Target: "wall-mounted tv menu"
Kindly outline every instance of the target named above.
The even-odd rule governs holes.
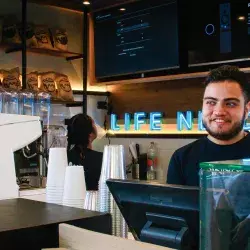
[[[250,3],[245,0],[211,0],[207,1],[197,0],[190,0],[188,3],[186,13],[187,20],[186,25],[188,44],[188,63],[190,67],[231,62],[240,62],[249,60],[250,54]]]
[[[153,71],[177,68],[179,67],[179,55],[178,26],[177,0],[144,0],[95,13],[94,15],[95,49],[96,77],[100,78]]]

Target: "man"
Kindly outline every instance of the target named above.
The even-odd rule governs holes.
[[[245,73],[240,71],[237,67],[225,65],[213,70],[210,72],[205,81],[205,89],[203,99],[203,105],[202,109],[203,117],[203,124],[208,133],[207,137],[195,141],[175,151],[170,161],[167,178],[167,183],[172,184],[194,186],[199,186],[199,163],[203,162],[240,159],[250,157],[250,134],[243,130],[244,123],[247,118],[250,107],[250,85],[247,80]]]
[[[250,158],[250,134],[242,129],[248,116],[250,105],[250,85],[247,80],[246,75],[236,67],[230,66],[223,66],[211,71],[205,81],[205,87],[202,110],[203,116],[203,124],[208,133],[207,137],[200,139],[181,148],[176,151],[171,158],[168,171],[167,182],[173,184],[195,186],[199,186],[199,166],[200,162],[231,160],[246,158]],[[249,175],[234,175],[228,179],[219,177],[213,180],[218,183],[221,182],[221,188],[229,191],[229,195],[217,194],[214,190],[213,195],[214,202],[211,205],[211,209],[206,220],[210,220],[212,230],[208,230],[206,243],[208,244],[206,249],[219,250],[245,249],[248,243],[248,237],[250,233],[250,214],[249,216],[250,205],[248,200],[242,200],[241,196],[246,197],[245,192],[250,192]],[[225,232],[222,227],[229,224],[231,218],[228,214],[231,210],[235,221],[230,227],[229,236],[225,236]]]

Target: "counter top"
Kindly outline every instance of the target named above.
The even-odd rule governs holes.
[[[19,199],[0,200],[0,233],[6,231],[20,229],[35,227],[43,225],[53,224],[71,221],[89,218],[95,216],[100,216],[105,213],[102,213],[80,209],[42,202],[18,198]]]
[[[59,246],[58,225],[62,223],[66,223],[78,227],[106,234],[111,234],[112,227],[111,216],[110,214],[91,211],[42,202],[26,199],[16,198],[18,199],[0,200],[0,249],[11,250],[17,250],[24,248],[27,250],[40,250],[46,248],[55,248]]]

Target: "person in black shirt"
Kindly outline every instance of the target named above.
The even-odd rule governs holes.
[[[245,73],[240,71],[237,67],[225,65],[211,71],[205,81],[205,91],[204,91],[202,112],[203,116],[203,124],[208,133],[208,136],[195,141],[175,151],[170,160],[167,177],[167,183],[172,184],[194,186],[199,186],[199,164],[202,162],[232,160],[246,158],[250,158],[250,134],[243,130],[244,125],[250,109],[250,85],[246,77]],[[209,238],[210,246],[206,249],[218,250],[222,249],[220,245],[220,238],[224,231],[219,227],[221,218],[220,214],[221,208],[226,208],[228,212],[232,209],[235,221],[232,225],[228,242],[224,241],[223,244],[228,244],[227,250],[241,249],[245,250],[248,244],[248,238],[250,234],[250,217],[249,213],[250,201],[240,199],[240,196],[236,194],[238,192],[242,194],[250,192],[249,185],[250,182],[249,175],[243,175],[236,178],[229,179],[228,183],[224,183],[222,178],[214,178],[214,182],[221,182],[221,188],[229,191],[228,199],[225,199],[224,195],[213,196],[214,200],[213,202],[210,222],[212,230]]]
[[[244,131],[244,138],[232,144],[226,145],[222,145],[214,143],[209,137],[202,138],[177,150],[173,155],[170,161],[168,172],[167,183],[172,184],[194,186],[199,186],[199,163],[213,161],[232,160],[246,158],[250,158],[250,133]]]
[[[85,174],[86,190],[98,190],[98,184],[101,172],[102,163],[102,159],[103,153],[92,150],[92,142],[97,138],[97,132],[96,127],[93,120],[90,116],[82,114],[78,114],[71,118],[68,127],[68,148],[67,152],[68,154],[68,162],[74,165],[79,165],[83,166]]]
[[[242,129],[250,109],[250,85],[247,80],[245,73],[240,71],[237,67],[225,65],[211,71],[205,81],[205,90],[203,98],[203,105],[202,109],[203,119],[203,124],[208,133],[208,136],[195,141],[175,151],[170,160],[167,177],[167,183],[172,184],[194,186],[199,186],[199,164],[203,162],[240,159],[250,157],[250,134]]]

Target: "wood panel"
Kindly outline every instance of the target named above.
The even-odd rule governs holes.
[[[198,111],[201,107],[204,88],[202,83],[203,79],[199,78],[197,79],[189,79],[177,80],[162,82],[158,82],[143,84],[143,83],[131,85],[118,85],[108,86],[108,90],[111,94],[110,100],[113,107],[113,112],[121,116],[126,112],[132,113],[138,111],[152,112],[153,111],[161,111],[165,113],[168,118],[172,118],[176,117],[176,113],[179,109],[183,111],[190,110]]]
[[[89,24],[89,28],[88,39],[89,39],[88,44],[89,42],[88,51],[88,84],[93,86],[97,85],[94,83],[96,82],[95,75],[95,60],[94,43],[94,27],[93,16],[90,12],[88,15]]]
[[[118,7],[123,4],[126,4],[131,2],[135,2],[137,0],[92,0],[91,2],[92,6],[92,10],[95,11],[100,11],[98,10],[114,7],[118,6],[116,7]]]
[[[82,3],[82,1],[78,1],[58,0],[28,0],[28,2],[33,3],[35,3],[43,5],[52,6],[66,9],[67,10],[75,11],[80,12],[82,13],[85,7],[84,6]]]

